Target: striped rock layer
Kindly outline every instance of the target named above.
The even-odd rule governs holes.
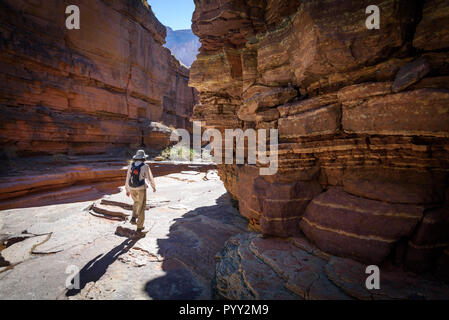
[[[163,45],[165,41],[166,29],[156,18],[146,2],[137,0],[101,1],[82,0],[77,2],[53,0],[37,2],[9,0],[0,2],[0,64],[1,68],[0,111],[2,118],[0,125],[0,147],[7,157],[47,153],[95,154],[106,151],[113,147],[134,147],[143,144],[150,147],[157,147],[168,141],[168,137],[151,129],[150,122],[160,122],[177,127],[189,127],[189,120],[194,104],[194,90],[188,86],[189,71],[180,64]],[[80,30],[66,28],[66,7],[75,3],[80,12]]]
[[[261,176],[258,165],[223,164],[218,166],[220,175],[228,190],[238,201],[241,214],[250,220],[253,229],[267,235],[291,236],[301,232],[324,252],[366,263],[380,264],[389,260],[414,271],[440,270],[441,274],[448,273],[447,252],[449,244],[448,203],[449,139],[449,44],[449,4],[443,1],[430,0],[423,3],[404,1],[308,1],[273,0],[257,1],[233,0],[215,1],[197,0],[191,27],[202,43],[198,57],[191,67],[190,84],[199,90],[199,103],[195,105],[192,119],[202,121],[207,127],[220,129],[279,129],[278,171],[275,175]],[[381,11],[379,29],[367,30],[365,9],[369,5],[377,5]]]

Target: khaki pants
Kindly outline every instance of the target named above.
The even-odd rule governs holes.
[[[133,212],[132,216],[137,219],[137,228],[143,228],[145,219],[146,199],[146,187],[145,189],[131,190],[130,189],[131,196],[134,202],[133,207]]]

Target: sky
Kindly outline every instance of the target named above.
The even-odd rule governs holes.
[[[156,16],[161,23],[175,30],[186,29],[191,29],[191,20],[192,16],[195,6],[193,0],[147,0]]]

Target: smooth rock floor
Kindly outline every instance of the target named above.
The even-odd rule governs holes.
[[[206,173],[185,171],[156,178],[157,193],[148,190],[147,203],[150,208],[146,213],[145,227],[150,230],[143,239],[133,238],[116,232],[117,228],[131,232],[136,228],[126,221],[115,221],[92,215],[89,211],[93,201],[77,202],[0,211],[0,237],[2,245],[0,249],[0,299],[209,299],[213,297],[211,284],[215,270],[215,256],[224,246],[227,239],[236,234],[245,232],[247,223],[231,205],[230,198],[214,169]],[[132,203],[131,199],[126,196],[122,186],[120,193],[102,197],[119,203]],[[79,274],[80,288],[66,289],[75,274]]]
[[[449,299],[449,285],[428,278],[406,273],[398,267],[384,265],[381,270],[381,289],[369,290],[365,287],[366,266],[353,260],[337,257],[324,253],[302,236],[288,238],[264,237],[247,229],[247,222],[231,204],[231,200],[215,170],[204,172],[187,170],[155,178],[158,192],[147,191],[147,211],[145,225],[148,232],[144,238],[135,237],[135,228],[123,217],[130,216],[131,199],[126,196],[122,186],[120,192],[87,201],[65,199],[63,204],[47,205],[0,211],[0,299],[211,299],[215,298],[234,299]],[[79,288],[67,288],[75,275],[79,275]]]

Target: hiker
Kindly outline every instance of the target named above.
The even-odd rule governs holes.
[[[137,232],[144,233],[144,226],[146,203],[146,191],[147,185],[146,180],[150,182],[153,192],[156,192],[155,183],[150,168],[145,162],[147,156],[143,150],[138,150],[134,156],[132,161],[128,168],[125,186],[127,196],[131,196],[134,202],[133,205],[133,214],[130,223],[137,226]]]

